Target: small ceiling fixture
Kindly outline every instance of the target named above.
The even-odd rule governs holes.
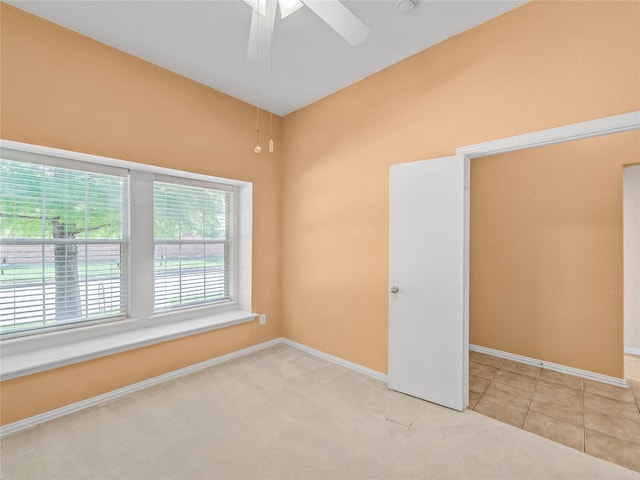
[[[260,145],[260,110],[258,106],[256,106],[256,144],[253,151],[257,154],[259,154],[263,151]],[[268,149],[269,153],[274,153],[273,128],[273,113],[269,111],[269,144]],[[272,66],[272,52],[269,50],[269,91],[270,89],[269,98],[269,102],[272,103],[272,81],[273,77]],[[260,66],[258,62],[256,62],[256,92],[258,96],[260,93]],[[258,43],[258,39],[256,36],[256,49],[257,57],[259,57],[260,47]]]
[[[252,9],[252,13],[247,54],[248,59],[256,62],[256,93],[260,94],[260,64],[269,61],[269,78],[270,102],[272,95],[272,39],[277,8],[280,10],[281,19],[284,19],[301,8],[306,6],[353,46],[363,43],[368,37],[370,30],[359,18],[338,0],[244,0]],[[259,155],[262,151],[260,144],[260,109],[256,106],[256,143],[253,151]],[[273,114],[269,111],[269,140],[268,149],[269,153],[274,153],[273,126]]]
[[[353,46],[361,44],[368,38],[369,28],[339,0],[243,0],[253,8],[249,37],[247,57],[251,60],[260,62],[265,60],[258,57],[257,45],[260,44],[263,55],[267,55],[270,50],[277,8],[279,7],[281,19],[284,19],[304,6],[306,6]]]
[[[417,5],[417,0],[398,0],[396,3],[396,9],[403,15],[407,15],[411,13],[415,8]]]

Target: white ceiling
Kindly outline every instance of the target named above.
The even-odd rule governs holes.
[[[414,54],[525,3],[521,0],[452,0],[444,1],[420,0],[413,12],[405,16],[395,10],[396,0],[344,0],[343,4],[369,26],[371,31],[365,43],[355,47],[351,46],[308,8],[302,8],[283,20],[276,16],[271,64],[250,62],[246,56],[252,8],[241,0],[168,1],[163,0],[111,1],[98,0],[70,1],[66,0],[26,1],[4,0],[12,5],[218,90],[279,115],[284,115],[301,108]]]

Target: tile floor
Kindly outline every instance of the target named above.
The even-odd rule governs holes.
[[[470,356],[470,409],[592,455],[640,472],[640,356],[625,355],[625,372],[630,389],[621,388],[601,383],[471,351]]]

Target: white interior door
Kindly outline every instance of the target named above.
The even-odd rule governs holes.
[[[391,389],[458,410],[464,410],[467,403],[468,340],[465,324],[465,188],[464,157],[454,156],[395,165],[390,168],[389,311],[389,363],[388,384]]]

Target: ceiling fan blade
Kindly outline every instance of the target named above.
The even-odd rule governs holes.
[[[257,53],[258,35],[258,22],[259,12],[255,8],[252,12],[248,43],[247,54],[247,58],[252,61],[256,61],[258,52]]]
[[[266,9],[266,0],[244,0],[244,2],[251,6],[254,10],[258,10],[262,15],[265,15]]]
[[[364,42],[368,36],[370,29],[362,21],[338,0],[302,0],[304,4],[310,8],[313,12],[321,18],[352,45],[358,45]]]
[[[252,61],[264,62],[268,59],[271,53],[271,49],[272,37],[275,19],[277,0],[268,0],[264,1],[265,7],[265,14],[261,15],[258,10],[253,9],[252,13],[247,54],[247,58]]]
[[[277,0],[280,8],[281,18],[283,19],[285,18],[299,9],[304,6],[300,0]]]

